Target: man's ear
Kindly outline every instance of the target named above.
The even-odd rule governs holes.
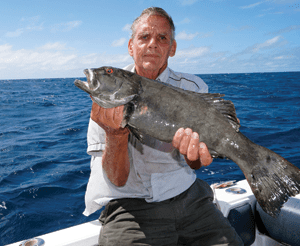
[[[133,40],[131,39],[129,39],[128,46],[128,52],[130,56],[133,56]]]
[[[174,56],[176,52],[177,46],[176,40],[174,39],[172,43],[170,54],[169,56],[172,57]]]

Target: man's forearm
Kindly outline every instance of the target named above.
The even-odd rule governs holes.
[[[124,186],[127,181],[130,169],[130,163],[128,153],[128,133],[120,135],[106,135],[106,145],[102,160],[102,166],[106,173],[109,179],[114,185],[119,186]]]

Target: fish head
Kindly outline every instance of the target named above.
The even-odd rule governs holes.
[[[78,80],[75,80],[75,85],[92,96],[93,101],[99,105],[104,108],[111,108],[126,104],[131,101],[139,93],[140,87],[140,83],[134,73],[120,69],[112,67],[100,67],[102,68],[90,69],[85,69],[84,73],[87,79],[87,82]]]

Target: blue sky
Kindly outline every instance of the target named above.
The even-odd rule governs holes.
[[[82,70],[86,68],[98,67],[108,65],[122,67],[133,62],[127,51],[127,45],[130,35],[130,26],[133,20],[147,7],[156,6],[164,8],[173,18],[176,28],[177,51],[175,57],[169,60],[170,67],[177,71],[199,74],[300,71],[300,0],[173,0],[135,0],[131,1],[73,0],[10,0],[0,2],[0,79],[54,78],[73,77],[84,77]]]

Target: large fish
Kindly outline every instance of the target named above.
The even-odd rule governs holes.
[[[198,133],[201,141],[205,142],[210,152],[213,157],[229,158],[237,164],[243,172],[258,202],[265,212],[274,217],[278,215],[282,206],[290,197],[298,194],[300,190],[300,170],[281,156],[268,149],[253,143],[239,131],[239,124],[237,120],[233,102],[222,99],[222,94],[198,93],[188,91],[146,78],[125,70],[111,67],[102,67],[97,69],[88,69],[84,70],[88,82],[76,80],[75,85],[91,95],[94,101],[102,107],[109,108],[124,105],[124,115],[122,126],[127,127],[142,141],[145,134],[149,135],[159,140],[171,143],[175,133],[180,127],[189,128]]]

